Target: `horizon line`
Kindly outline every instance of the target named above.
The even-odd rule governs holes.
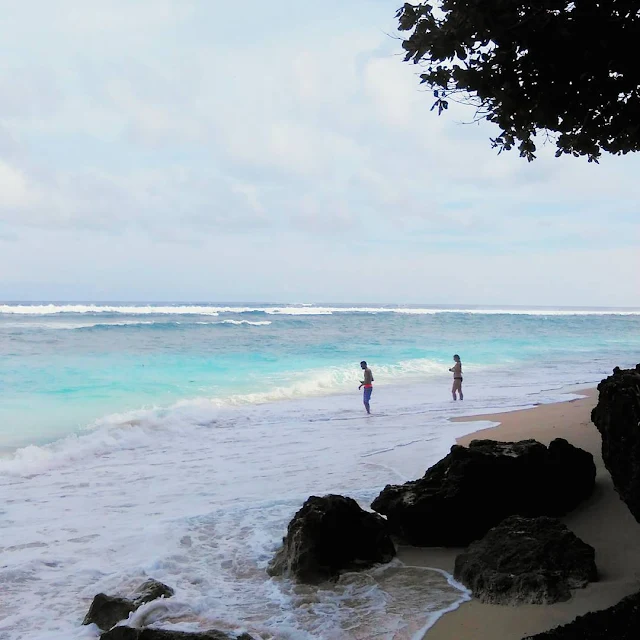
[[[319,302],[247,300],[228,300],[176,299],[172,300],[152,299],[146,300],[132,299],[5,299],[0,299],[0,304],[11,306],[23,305],[27,306],[38,305],[129,305],[192,305],[215,306],[255,306],[262,305],[269,306],[334,307],[346,306],[357,307],[404,307],[436,309],[440,308],[461,309],[500,309],[504,308],[521,309],[589,310],[640,310],[640,306],[624,305],[575,305],[494,303],[432,303],[410,302],[337,302],[325,301]]]

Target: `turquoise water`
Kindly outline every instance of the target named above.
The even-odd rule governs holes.
[[[45,443],[80,430],[103,416],[145,408],[166,407],[183,400],[205,398],[221,403],[258,402],[338,393],[352,388],[362,358],[378,369],[378,384],[399,384],[414,380],[443,385],[453,352],[461,353],[466,371],[505,376],[502,384],[509,384],[513,376],[523,376],[533,384],[547,373],[549,382],[595,382],[616,364],[634,364],[640,357],[640,314],[606,314],[602,311],[495,309],[445,310],[423,307],[353,309],[348,307],[249,305],[126,305],[105,307],[30,304],[0,306],[0,447],[12,447]]]

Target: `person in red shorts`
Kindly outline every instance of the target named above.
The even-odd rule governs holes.
[[[363,397],[363,402],[368,415],[370,413],[370,400],[372,392],[372,383],[374,380],[371,370],[368,367],[366,361],[362,361],[360,365],[364,372],[364,380],[360,383],[359,389],[364,388]]]

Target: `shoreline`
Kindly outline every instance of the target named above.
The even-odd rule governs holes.
[[[583,589],[573,590],[570,601],[547,605],[522,605],[515,607],[484,604],[475,599],[464,602],[456,609],[440,616],[422,637],[429,640],[516,640],[572,621],[576,616],[609,607],[640,588],[640,527],[616,492],[600,455],[601,437],[590,419],[590,413],[597,400],[597,390],[593,388],[579,392],[587,397],[503,413],[456,418],[454,422],[494,422],[499,424],[457,438],[456,443],[466,446],[471,440],[487,438],[508,441],[532,438],[546,444],[558,436],[593,454],[597,472],[595,489],[591,497],[561,520],[583,540],[594,547],[600,580]],[[437,548],[422,548],[402,546],[398,549],[398,558],[407,565],[430,567],[443,570],[452,575],[454,560],[461,549]]]

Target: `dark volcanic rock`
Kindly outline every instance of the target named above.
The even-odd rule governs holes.
[[[129,614],[144,604],[160,597],[170,597],[175,592],[171,588],[153,579],[149,579],[139,586],[134,593],[134,599],[110,596],[100,593],[95,596],[83,621],[83,625],[94,623],[102,630],[108,630],[120,621],[128,618]]]
[[[166,598],[170,597],[174,595],[174,590],[166,585],[154,579],[148,579],[136,589],[134,602],[138,607],[153,600],[163,597]]]
[[[602,454],[605,465],[611,475],[615,488],[638,522],[640,522],[640,363],[635,369],[621,370],[616,366],[612,374],[598,385],[599,397],[597,406],[593,409],[591,417],[602,436]]]
[[[597,570],[594,560],[595,552],[593,548],[579,539],[559,520],[547,517],[527,518],[513,515],[488,532],[482,539],[475,542],[455,560],[454,577],[470,589],[475,597],[486,603],[499,604],[550,604],[570,598],[570,589],[585,587],[589,582],[597,580]]]
[[[270,575],[289,575],[303,582],[315,583],[337,577],[341,571],[364,569],[378,563],[388,562],[396,555],[395,547],[388,534],[386,521],[378,515],[363,510],[353,499],[337,495],[328,495],[323,497],[310,496],[290,522],[282,546],[269,565],[268,571]]]
[[[100,635],[100,640],[138,640],[141,630],[126,626],[117,626]]]
[[[374,510],[386,516],[392,532],[410,544],[420,546],[465,546],[511,515],[534,516],[560,516],[570,511],[591,494],[595,481],[595,465],[591,454],[575,447],[562,439],[556,439],[547,447],[534,440],[507,443],[488,440],[473,440],[467,448],[455,444],[448,455],[428,470],[423,478],[400,485],[388,485],[372,503]]]
[[[106,630],[112,627],[120,621],[128,618],[129,614],[137,608],[135,604],[130,600],[123,598],[110,596],[100,593],[95,596],[83,621],[83,625],[94,623],[101,629]]]
[[[522,640],[638,640],[640,636],[640,592],[623,599],[614,606],[604,610],[593,612],[577,617],[573,622],[533,636],[529,636]]]
[[[237,636],[214,630],[202,632],[185,632],[151,629],[148,628],[140,630],[125,626],[119,626],[101,635],[99,640],[253,640],[251,635],[244,633]]]

